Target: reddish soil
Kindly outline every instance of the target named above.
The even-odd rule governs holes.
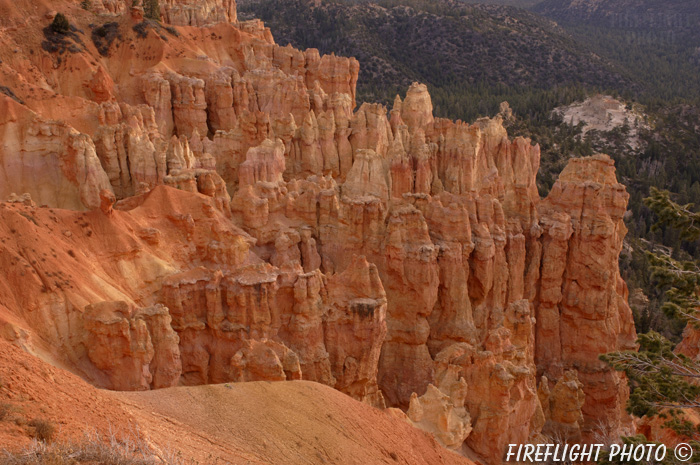
[[[6,342],[0,342],[0,404],[10,404],[12,412],[0,424],[0,447],[18,451],[31,440],[32,428],[26,424],[35,417],[47,420],[57,425],[57,441],[78,439],[86,432],[98,431],[104,438],[113,432],[118,436],[129,437],[139,434],[163,457],[180,451],[182,457],[208,464],[224,463],[243,464],[341,464],[345,465],[394,464],[424,465],[473,463],[439,446],[432,437],[388,413],[359,402],[327,386],[303,381],[271,383],[261,382],[174,388],[143,392],[114,392],[97,389],[73,374],[52,366]]]

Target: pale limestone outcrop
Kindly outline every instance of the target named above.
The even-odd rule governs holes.
[[[294,117],[295,121],[302,121],[310,111],[310,103],[303,77],[299,75],[290,75],[277,68],[261,68],[249,70],[242,75],[241,81],[246,83],[255,95],[255,109],[268,114],[271,120],[285,117],[290,114]]]
[[[239,166],[239,187],[254,186],[258,183],[266,183],[277,185],[283,181],[283,174],[285,169],[284,146],[281,140],[274,141],[266,140],[259,146],[249,149],[246,157],[246,161]]]
[[[91,10],[99,14],[104,14],[119,15],[124,13],[127,9],[127,4],[126,0],[97,0],[91,4]]]
[[[385,158],[388,150],[394,138],[391,127],[386,117],[386,109],[383,105],[363,103],[359,110],[354,114],[350,123],[351,135],[349,138],[354,154],[363,149],[371,150],[377,153],[381,158]]]
[[[170,82],[170,93],[172,97],[172,110],[175,131],[178,135],[190,137],[196,129],[200,135],[206,135],[208,132],[206,108],[207,108],[206,99],[204,89],[205,84],[202,79],[180,75],[171,71],[164,77]]]
[[[381,156],[373,150],[369,149],[361,149],[355,153],[355,160],[351,169],[348,173],[346,181],[342,187],[343,195],[353,198],[373,197],[383,202],[387,201],[389,197],[389,188],[383,165],[384,162]]]
[[[333,54],[320,56],[318,50],[314,49],[309,49],[304,52],[305,57],[306,79],[306,84],[307,88],[313,88],[315,81],[319,82],[321,87],[326,94],[340,93],[349,95],[352,101],[351,107],[355,107],[355,92],[359,71],[359,62],[354,58],[339,57]]]
[[[200,193],[213,198],[218,209],[228,215],[231,211],[231,199],[224,181],[216,171],[216,159],[211,154],[204,152],[203,146],[196,129],[189,140],[183,136],[179,138],[173,136],[169,142],[165,156],[168,174],[162,178],[162,183],[179,189],[195,193]]]
[[[586,401],[582,383],[578,379],[575,370],[566,370],[563,375],[557,382],[553,389],[549,389],[549,381],[544,375],[541,379],[538,394],[546,421],[541,432],[554,440],[567,443],[579,443],[582,439],[582,429],[584,421],[581,409]]]
[[[114,193],[119,199],[142,193],[142,192],[163,183],[163,178],[166,174],[166,162],[165,143],[160,135],[153,110],[150,106],[144,105],[133,107],[126,104],[104,103],[100,107],[100,126],[94,138],[98,157],[104,170],[109,178]]]
[[[141,90],[146,104],[153,109],[154,115],[160,134],[163,138],[168,139],[173,134],[174,126],[171,87],[169,82],[162,74],[153,72],[142,75],[141,80]]]
[[[433,108],[431,99],[426,85],[417,83],[413,83],[409,88],[402,103],[399,99],[396,103],[400,104],[401,119],[406,123],[409,131],[419,128],[425,128],[429,126],[433,123]]]
[[[413,392],[407,413],[408,419],[416,426],[431,433],[444,446],[451,449],[460,449],[471,431],[470,415],[465,407],[465,400],[468,393],[468,386],[464,379],[459,376],[460,367],[443,360],[438,362],[437,385],[429,384],[425,394],[419,397]]]
[[[236,111],[234,107],[234,93],[232,83],[239,79],[237,71],[231,68],[223,68],[220,72],[210,75],[207,80],[205,87],[208,123],[213,132],[230,130],[235,127],[236,119]]]
[[[0,151],[0,175],[4,181],[0,183],[0,198],[5,198],[14,192],[29,193],[36,203],[79,210],[97,208],[100,204],[99,192],[103,189],[112,190],[108,177],[102,169],[93,141],[88,135],[80,133],[64,123],[45,119],[6,96],[2,95],[0,99],[0,137],[3,141]]]
[[[178,26],[207,26],[222,22],[226,22],[237,23],[236,0],[208,0],[204,1],[198,0],[163,0],[160,2],[161,14],[164,22]]]
[[[233,375],[233,381],[239,382],[250,381],[275,381],[296,380],[303,379],[298,356],[294,352],[283,345],[266,339],[260,340],[248,340],[244,342],[244,346],[237,352],[231,360]]]

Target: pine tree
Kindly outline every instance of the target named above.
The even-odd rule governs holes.
[[[628,351],[605,354],[600,357],[617,370],[626,373],[630,384],[631,392],[627,408],[629,412],[637,416],[658,416],[667,420],[664,425],[690,441],[695,449],[694,461],[700,458],[700,426],[696,426],[685,419],[681,412],[688,409],[700,409],[700,364],[682,354],[675,352],[672,343],[654,331],[638,337],[639,352]],[[672,257],[670,253],[647,252],[648,261],[651,267],[652,277],[665,292],[665,302],[662,308],[669,317],[681,319],[688,325],[700,329],[700,268],[697,263],[690,261],[681,261]],[[700,215],[694,211],[692,204],[680,205],[672,201],[670,193],[651,187],[651,196],[643,201],[657,216],[658,221],[652,226],[652,230],[660,230],[663,226],[676,229],[683,240],[692,241],[700,239]]]
[[[632,389],[628,406],[629,412],[639,417],[659,415],[664,409],[672,409],[669,414],[674,417],[681,409],[700,408],[700,386],[695,381],[700,379],[700,366],[687,357],[673,351],[673,344],[658,333],[652,331],[646,334],[641,334],[638,339],[639,352],[626,351],[607,354],[601,357],[615,368],[626,373],[631,384]]]
[[[159,0],[144,0],[143,4],[144,8],[144,14],[146,18],[157,21],[161,20]]]
[[[53,21],[50,26],[52,31],[59,34],[67,34],[70,30],[70,24],[66,16],[61,13],[57,13]]]

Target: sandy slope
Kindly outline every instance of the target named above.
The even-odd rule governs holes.
[[[13,450],[23,447],[31,440],[30,436],[31,430],[26,424],[33,419],[43,419],[52,422],[56,426],[58,438],[62,440],[80,439],[84,433],[96,431],[102,435],[108,435],[111,430],[127,431],[136,427],[136,420],[118,399],[113,392],[96,389],[75,375],[50,365],[11,344],[0,340],[0,406],[5,404],[10,406],[10,414],[0,421],[0,449],[7,448]]]
[[[262,382],[175,388],[144,392],[113,392],[96,389],[72,374],[49,365],[10,344],[0,341],[0,403],[12,404],[12,414],[0,423],[0,448],[18,449],[28,442],[30,428],[23,424],[34,418],[48,419],[58,426],[60,439],[80,437],[87,428],[106,434],[111,430],[128,436],[137,431],[165,455],[178,451],[185,457],[207,464],[225,463],[240,464],[339,464],[347,465],[394,464],[467,464],[472,463],[442,448],[429,436],[388,413],[370,407],[326,386],[302,381],[275,383]]]
[[[151,424],[154,417],[163,420],[149,426],[148,431],[155,442],[164,443],[175,438],[174,431],[178,429],[192,442],[192,448],[198,455],[211,453],[215,457],[241,456],[232,463],[265,463],[288,464],[329,463],[352,465],[405,463],[409,464],[468,463],[464,459],[438,446],[432,438],[389,414],[356,401],[324,385],[303,381],[282,383],[258,382],[167,389],[140,393],[118,393],[140,423]]]

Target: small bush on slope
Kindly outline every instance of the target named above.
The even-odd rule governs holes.
[[[57,13],[51,25],[51,30],[56,33],[63,34],[67,34],[70,30],[70,24],[66,16],[61,13]]]
[[[55,426],[50,421],[42,419],[33,419],[28,425],[34,428],[34,437],[40,441],[47,443],[52,441],[56,432]]]
[[[2,421],[9,417],[9,416],[12,411],[12,407],[10,404],[6,403],[0,403],[0,421]]]
[[[119,24],[116,22],[109,22],[93,29],[92,34],[92,41],[102,56],[108,56],[110,47],[115,40],[122,38],[119,28]]]
[[[176,454],[165,454],[165,456],[157,456],[141,438],[134,439],[119,440],[114,436],[105,441],[97,434],[88,434],[80,443],[57,443],[48,444],[36,440],[22,451],[15,453],[7,451],[0,451],[0,462],[4,465],[184,465],[188,464]]]

